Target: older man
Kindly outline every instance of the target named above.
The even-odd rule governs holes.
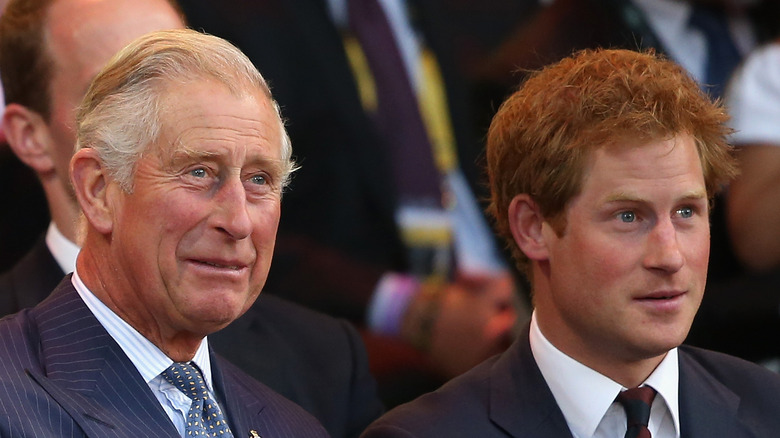
[[[203,434],[210,436],[328,436],[320,424],[302,409],[252,379],[210,351],[206,335],[226,326],[249,308],[262,289],[269,268],[279,217],[281,192],[292,169],[291,151],[277,107],[262,77],[244,55],[226,41],[185,29],[150,34],[127,47],[98,75],[86,95],[78,116],[78,150],[71,162],[71,181],[85,219],[84,242],[75,270],[42,304],[0,321],[0,405],[8,408],[0,420],[0,436],[184,436]]]
[[[502,105],[492,123],[488,137],[487,156],[492,198],[491,208],[500,232],[512,247],[516,262],[532,281],[535,307],[530,326],[507,352],[488,361],[437,391],[387,414],[365,432],[366,437],[443,437],[447,436],[514,437],[687,437],[734,437],[775,436],[780,428],[780,377],[756,365],[716,353],[682,346],[704,293],[709,249],[709,199],[736,171],[725,138],[725,112],[707,98],[679,66],[650,54],[619,50],[584,51],[536,73]]]
[[[10,103],[5,115],[10,144],[15,154],[35,171],[46,193],[52,221],[46,234],[10,271],[0,275],[0,316],[34,306],[48,296],[65,274],[73,271],[78,253],[77,228],[78,204],[67,177],[68,164],[74,152],[76,108],[93,78],[110,57],[131,41],[149,31],[185,27],[174,0],[13,0],[0,21],[0,64]],[[217,351],[250,375],[301,406],[320,420],[332,436],[355,437],[382,412],[374,381],[368,370],[366,355],[360,338],[348,323],[314,313],[267,294],[239,320],[209,339]]]

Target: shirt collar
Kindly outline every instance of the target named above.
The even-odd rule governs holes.
[[[680,432],[679,409],[679,369],[678,350],[675,348],[670,350],[662,361],[644,383],[656,390],[658,396],[662,397],[671,415],[678,437]]]
[[[119,345],[137,369],[149,386],[153,380],[172,364],[173,360],[166,356],[161,350],[115,313],[95,296],[84,284],[75,269],[71,282],[82,299],[90,310],[109,334]],[[204,336],[192,360],[200,368],[208,388],[213,392],[212,377],[207,339]]]
[[[535,311],[532,315],[529,338],[532,354],[543,376],[575,437],[591,437],[618,394],[624,387],[611,379],[580,363],[559,350],[544,337],[537,325]],[[677,349],[672,349],[644,383],[654,388],[663,399],[672,416],[676,430],[679,431],[678,396],[678,370]]]
[[[699,31],[690,27],[689,22],[692,8],[689,2],[676,0],[632,0],[645,18],[647,23],[669,56],[700,82],[705,79],[706,70],[705,66],[707,44],[704,35]]]
[[[54,222],[50,222],[45,239],[48,248],[57,263],[65,274],[71,273],[75,270],[76,260],[81,247],[72,242],[62,234]]]
[[[683,2],[676,0],[633,0],[633,2],[643,13],[654,29],[660,29],[671,30],[679,34],[687,28],[689,17],[691,13],[691,5],[687,2]]]

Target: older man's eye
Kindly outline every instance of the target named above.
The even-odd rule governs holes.
[[[197,178],[204,178],[208,175],[207,174],[206,170],[202,168],[197,168],[190,171],[189,174]]]
[[[250,181],[254,184],[261,185],[265,185],[267,182],[266,176],[262,175],[255,175],[250,178]]]
[[[635,221],[636,220],[636,216],[634,212],[630,211],[625,211],[620,213],[619,214],[619,218],[622,222],[626,223],[630,223]]]

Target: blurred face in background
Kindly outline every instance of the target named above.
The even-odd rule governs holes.
[[[50,6],[44,37],[46,46],[52,61],[52,76],[50,85],[51,115],[48,125],[48,152],[52,165],[51,171],[55,172],[67,192],[71,192],[68,174],[69,163],[75,147],[75,111],[95,75],[112,56],[134,39],[151,31],[185,27],[179,15],[166,0],[57,0]]]

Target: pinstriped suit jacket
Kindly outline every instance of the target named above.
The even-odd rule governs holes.
[[[72,286],[68,275],[47,299],[37,306],[0,320],[0,437],[134,437],[179,437],[178,432],[132,363],[91,313]],[[212,352],[213,374],[215,389],[225,410],[235,438],[250,436],[252,429],[261,437],[328,437],[327,433],[316,420],[296,405],[251,378]]]

